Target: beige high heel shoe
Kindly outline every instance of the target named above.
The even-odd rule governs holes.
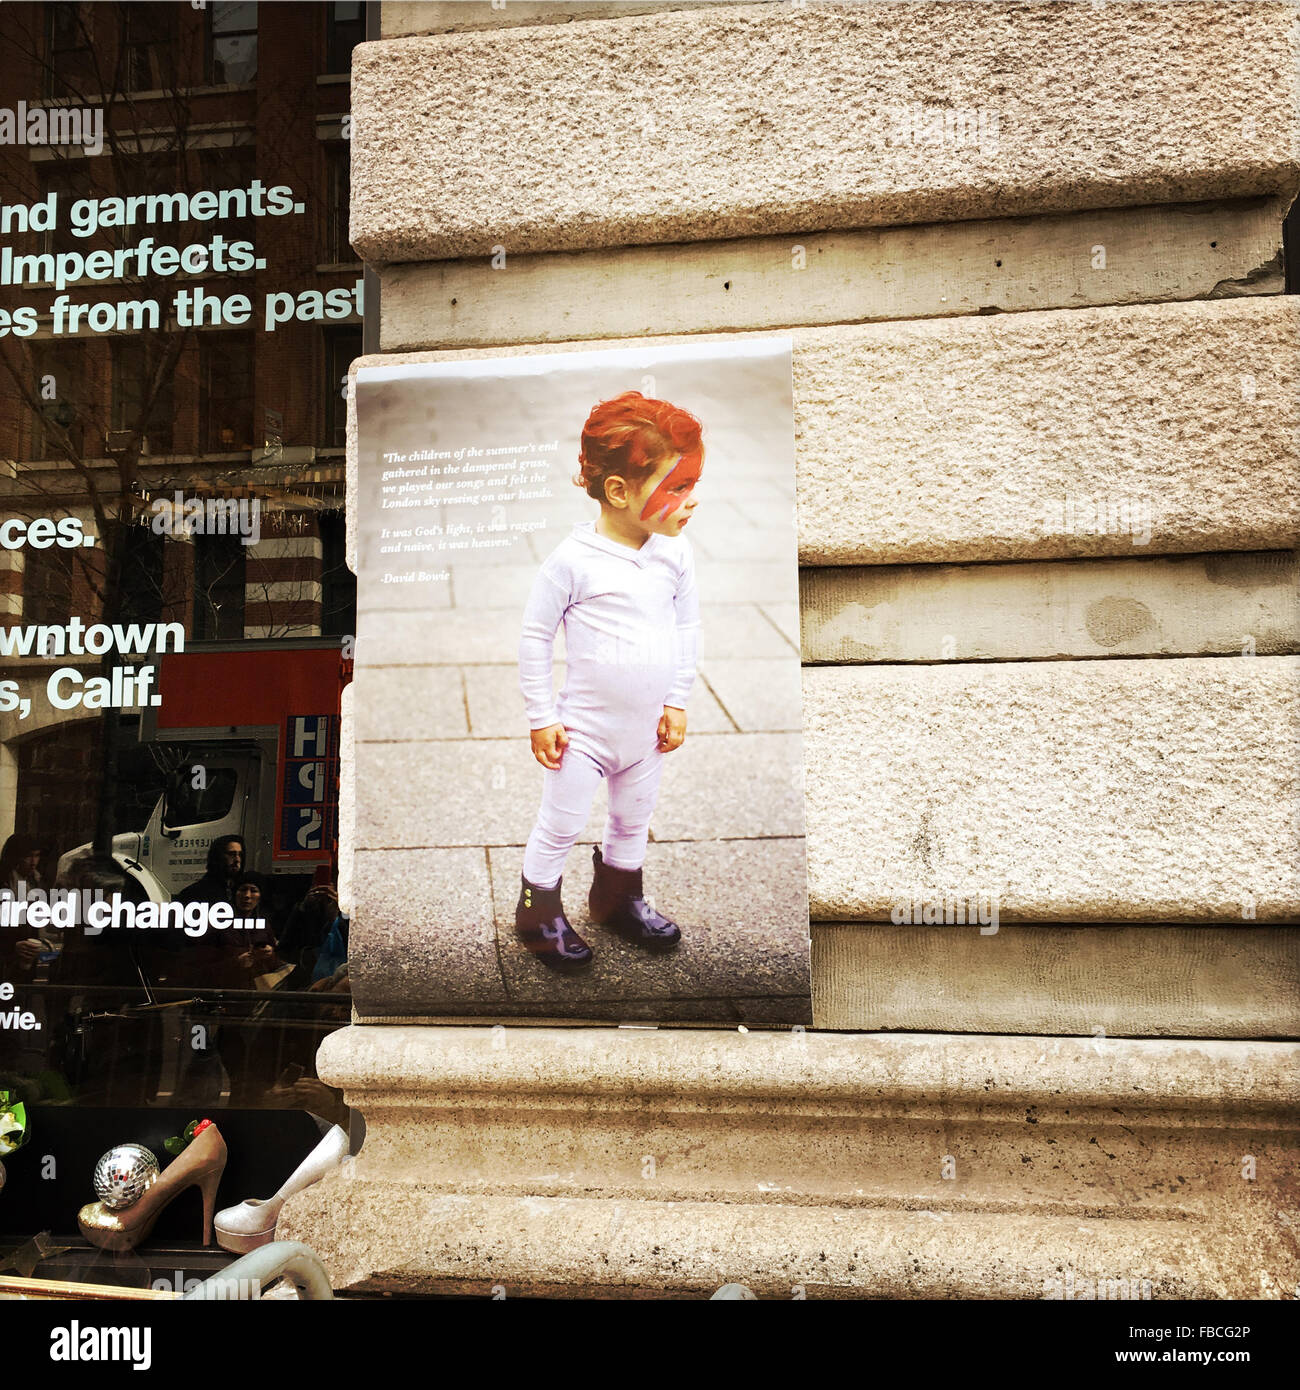
[[[113,1211],[100,1202],[88,1204],[79,1211],[78,1224],[82,1234],[94,1246],[112,1252],[121,1252],[133,1249],[148,1237],[158,1217],[168,1204],[185,1189],[197,1185],[202,1193],[204,1245],[212,1244],[216,1193],[227,1159],[227,1147],[215,1124],[211,1124],[195,1137],[179,1156],[175,1158],[134,1204],[124,1210]]]

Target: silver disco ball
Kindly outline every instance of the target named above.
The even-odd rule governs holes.
[[[114,1147],[105,1153],[96,1164],[93,1180],[94,1189],[102,1204],[111,1210],[121,1210],[132,1206],[157,1178],[160,1171],[158,1160],[150,1150],[137,1143],[126,1143]]]

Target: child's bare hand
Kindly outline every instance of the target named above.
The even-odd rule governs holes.
[[[685,739],[687,719],[685,711],[675,707],[664,707],[664,712],[658,725],[658,750],[665,753],[670,752],[681,746]]]
[[[563,753],[569,742],[569,738],[563,725],[557,723],[543,728],[531,731],[531,745],[534,756],[541,765],[549,770],[559,770]]]

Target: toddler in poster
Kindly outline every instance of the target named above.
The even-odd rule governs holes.
[[[589,898],[591,921],[654,953],[673,950],[681,940],[680,928],[645,902],[642,889],[642,868],[665,755],[681,746],[686,732],[685,702],[695,679],[700,611],[692,550],[683,533],[697,505],[693,492],[704,467],[701,426],[692,414],[631,390],[594,407],[582,431],[578,483],[599,506],[598,517],[577,525],[544,562],[529,595],[519,649],[519,671],[534,756],[546,770],[541,807],[525,849],[515,929],[526,946],[551,968],[567,973],[589,968],[594,953],[565,917],[560,891],[565,860],[586,823],[600,779],[608,781],[609,812],[602,845],[593,848],[595,874]],[[566,677],[558,700],[553,695],[553,644],[559,625],[564,624]]]

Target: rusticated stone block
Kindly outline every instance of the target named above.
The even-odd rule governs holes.
[[[986,917],[991,903],[1006,920],[1240,922],[1285,920],[1300,914],[1300,869],[1295,842],[1300,780],[1300,657],[1224,657],[905,667],[821,667],[803,671],[810,905],[814,920],[914,920],[949,920],[945,904],[976,903]]]
[[[1034,312],[1013,315],[792,330],[800,561],[806,565],[897,564],[1293,548],[1300,535],[1300,303],[1289,295],[1231,300]],[[359,357],[351,367],[571,351],[591,345],[545,344]],[[349,516],[370,503],[357,494],[355,436],[349,435]]]
[[[961,4],[923,2],[723,6],[612,19],[380,41],[357,48],[353,62],[352,244],[369,262],[418,261],[507,253],[700,240],[1252,195],[1294,189],[1294,22],[1285,3]]]
[[[1300,532],[1300,305],[1290,296],[1226,301],[1087,309],[796,332],[793,362],[799,479],[800,555],[805,565],[896,563],[1291,548]]]

